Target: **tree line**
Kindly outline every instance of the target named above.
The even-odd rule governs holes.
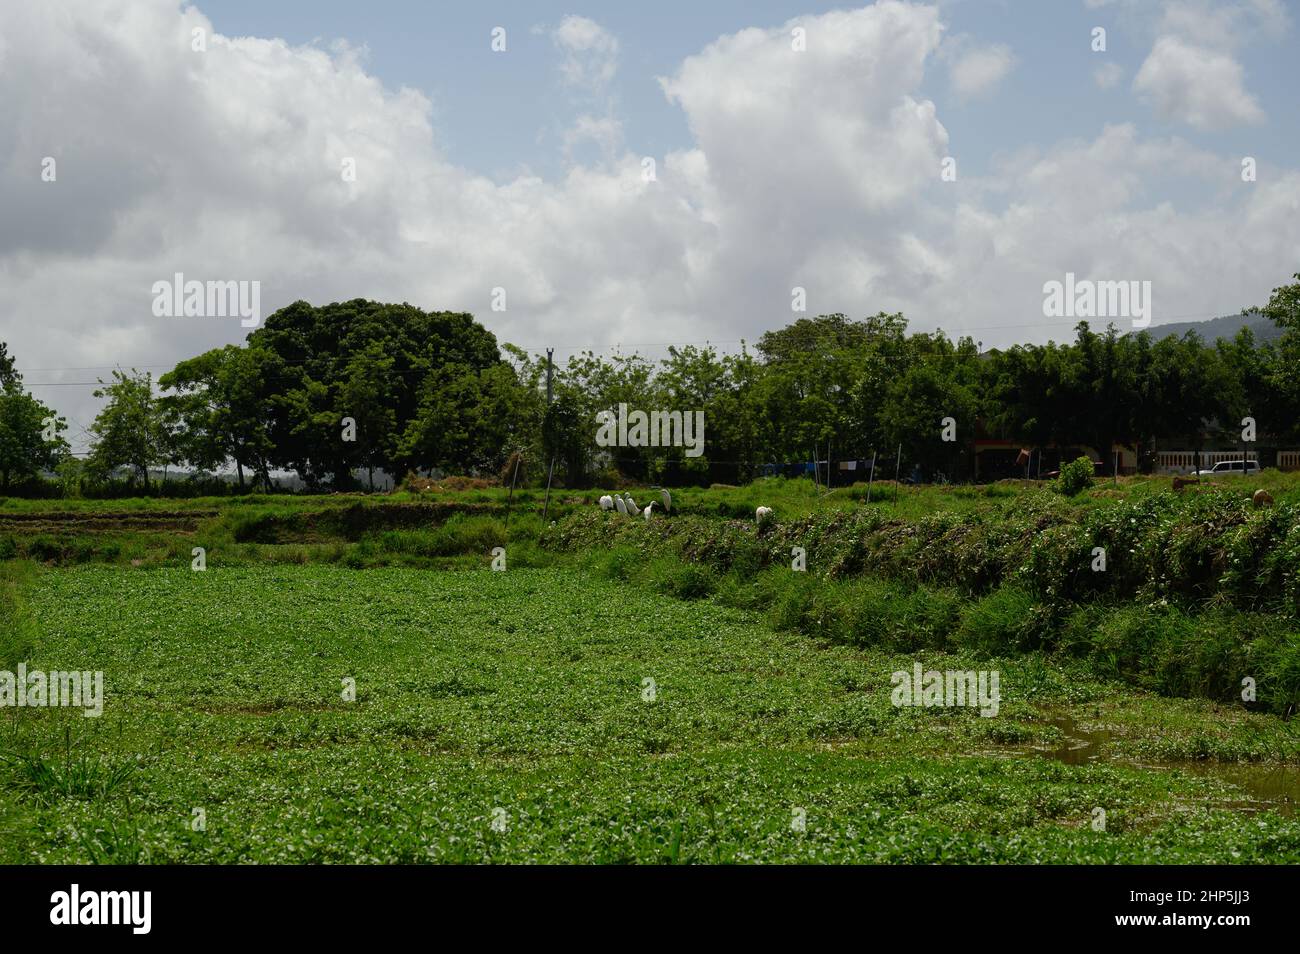
[[[666,358],[580,353],[561,366],[496,338],[469,315],[357,299],[318,307],[299,301],[274,313],[240,345],[228,345],[182,361],[155,381],[149,373],[116,370],[93,392],[106,402],[90,427],[91,446],[84,461],[71,457],[64,420],[27,391],[6,346],[0,342],[0,488],[9,493],[55,488],[69,493],[112,485],[116,474],[130,490],[156,490],[150,474],[169,467],[188,472],[191,484],[228,473],[237,488],[270,488],[275,472],[295,472],[309,490],[351,490],[373,486],[375,474],[447,473],[515,477],[522,483],[543,482],[553,461],[555,483],[579,487],[625,477],[670,484],[746,481],[774,463],[901,456],[926,474],[952,466],[953,456],[977,437],[1005,438],[1033,446],[1156,445],[1156,440],[1209,441],[1235,432],[1246,415],[1280,443],[1300,440],[1300,277],[1299,273],[1260,310],[1284,330],[1277,342],[1258,343],[1246,328],[1233,339],[1208,343],[1193,333],[1163,338],[1077,324],[1073,341],[984,351],[967,336],[952,340],[942,333],[909,333],[903,315],[882,313],[856,321],[838,313],[798,319],[732,354],[697,346],[669,347]],[[597,413],[620,406],[647,411],[704,412],[704,453],[689,457],[681,447],[597,446]],[[958,436],[957,444],[941,439],[945,418]]]

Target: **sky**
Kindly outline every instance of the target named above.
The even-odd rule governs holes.
[[[239,318],[156,316],[154,284],[182,273],[187,280],[260,282],[261,318],[299,298],[317,304],[362,297],[472,313],[501,339],[535,351],[637,351],[657,359],[670,344],[710,343],[729,351],[805,314],[903,312],[912,329],[970,336],[987,347],[1072,338],[1075,319],[1044,314],[1044,283],[1055,280],[1150,281],[1153,324],[1236,313],[1300,271],[1300,65],[1295,4],[1275,0],[968,0],[847,6],[762,0],[640,4],[357,2],[329,0],[0,0],[0,331],[33,393],[69,417],[75,450],[99,405],[92,384],[118,366],[162,373],[181,359],[246,337]],[[800,288],[807,312],[792,310]]]

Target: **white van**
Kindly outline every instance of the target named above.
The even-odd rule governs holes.
[[[1247,461],[1237,460],[1230,460],[1217,462],[1211,469],[1197,471],[1197,476],[1218,476],[1228,474],[1238,474],[1257,475],[1260,471],[1259,462],[1254,460]]]

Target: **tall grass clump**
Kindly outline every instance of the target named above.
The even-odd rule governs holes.
[[[23,590],[34,577],[37,571],[34,565],[25,561],[11,560],[0,563],[0,666],[11,672],[18,663],[28,658],[35,643],[35,624],[25,601]]]

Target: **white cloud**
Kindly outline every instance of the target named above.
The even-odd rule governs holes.
[[[622,124],[618,119],[608,116],[600,117],[582,113],[563,134],[565,156],[572,158],[575,148],[585,142],[595,143],[603,158],[614,158],[623,145],[623,131]]]
[[[560,68],[565,81],[574,86],[601,91],[612,81],[617,71],[619,48],[618,39],[594,21],[581,16],[569,15],[551,33],[554,44],[566,55]]]
[[[1131,32],[1150,30],[1155,38],[1150,52],[1136,75],[1134,89],[1163,118],[1209,132],[1264,121],[1264,110],[1247,87],[1241,62],[1242,50],[1248,44],[1279,41],[1291,27],[1289,14],[1282,0],[1164,0],[1156,5],[1145,0],[1116,0],[1112,5],[1119,9]]]
[[[983,178],[941,182],[940,163],[951,147],[935,106],[919,92],[944,36],[937,8],[890,2],[798,20],[809,36],[805,53],[790,50],[790,24],[727,34],[683,61],[660,85],[688,122],[691,145],[658,158],[658,182],[643,181],[639,156],[627,152],[616,117],[582,113],[567,143],[597,142],[599,162],[570,162],[561,178],[494,181],[450,162],[432,131],[430,100],[416,91],[386,89],[353,52],[216,36],[202,13],[172,0],[107,0],[93,11],[76,4],[6,4],[0,8],[0,209],[0,314],[14,316],[0,333],[25,368],[164,364],[244,336],[237,320],[156,320],[150,310],[152,283],[182,270],[188,277],[262,280],[264,313],[302,297],[317,304],[361,296],[472,312],[501,338],[530,346],[751,339],[789,318],[790,287],[806,286],[810,309],[862,314],[902,309],[919,329],[968,330],[989,344],[1041,336],[1041,283],[1064,273],[1155,281],[1156,317],[1231,310],[1265,297],[1300,257],[1300,173],[1274,169],[1258,183],[1232,191],[1238,157],[1219,156],[1176,140],[1149,140],[1127,125],[1013,155]],[[1149,196],[1173,171],[1193,180],[1205,206],[1184,211]],[[94,413],[89,389],[40,389],[84,424]],[[58,182],[40,182],[40,160],[50,154],[59,160]],[[209,29],[208,53],[189,50],[193,26]],[[507,288],[509,311],[489,311],[492,287]],[[618,50],[607,41],[569,38],[576,50]],[[356,157],[358,181],[342,182],[340,162]]]
[[[1247,42],[1280,36],[1289,28],[1290,19],[1285,7],[1279,0],[1240,0],[1226,3],[1219,0],[1178,0],[1163,4],[1158,27],[1160,34],[1179,36],[1192,43],[1214,49],[1233,49]]]
[[[1118,85],[1123,77],[1124,71],[1122,67],[1115,63],[1105,63],[1095,68],[1093,76],[1095,84],[1101,89],[1111,89]]]
[[[1015,63],[1015,57],[1006,45],[999,44],[981,48],[965,49],[956,54],[949,71],[951,87],[959,100],[975,99],[991,93],[1010,72]]]
[[[1245,90],[1243,68],[1228,54],[1193,45],[1177,37],[1165,36],[1158,39],[1134,80],[1134,90],[1151,103],[1162,118],[1183,122],[1202,130],[1215,130],[1262,122],[1265,116],[1254,97]]]

